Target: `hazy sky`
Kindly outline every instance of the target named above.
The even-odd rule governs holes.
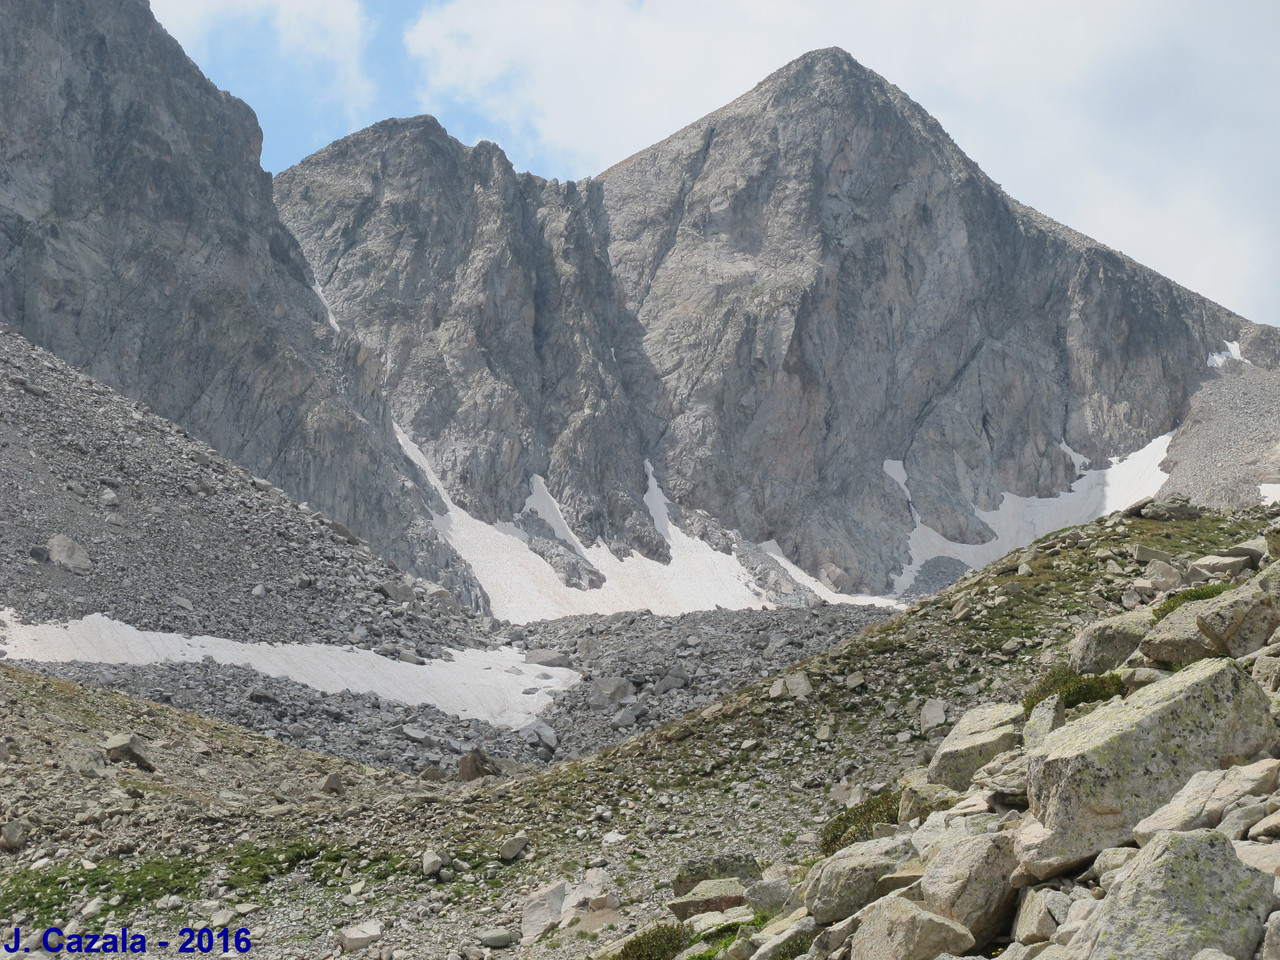
[[[263,166],[275,173],[341,136],[384,118],[429,113],[466,144],[485,138],[501,144],[517,168],[564,180],[596,173],[729,101],[808,49],[840,45],[933,113],[958,144],[1013,196],[1257,321],[1280,324],[1280,55],[1280,4],[1272,0],[1072,0],[869,0],[228,0],[151,0],[155,14],[211,79],[252,105],[264,130]]]

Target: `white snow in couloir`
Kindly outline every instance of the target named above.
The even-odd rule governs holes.
[[[728,609],[761,608],[767,605],[754,584],[754,577],[733,557],[718,552],[701,540],[686,534],[668,520],[667,502],[646,460],[648,487],[644,500],[657,530],[669,544],[671,560],[667,565],[635,554],[619,560],[601,541],[585,546],[573,535],[541,478],[535,476],[526,505],[537,511],[563,539],[587,558],[607,580],[599,589],[581,590],[564,585],[547,562],[529,550],[522,534],[511,523],[486,524],[453,503],[419,446],[397,425],[397,437],[406,454],[418,465],[449,509],[443,514],[433,514],[434,525],[471,567],[487,593],[495,616],[517,623],[588,613],[608,613],[647,609],[658,615],[676,614],[720,606]]]
[[[1019,547],[1061,528],[1085,523],[1156,493],[1169,477],[1158,466],[1167,454],[1171,433],[1158,437],[1141,449],[1123,458],[1113,458],[1111,465],[1104,469],[1084,471],[1068,491],[1051,498],[1024,497],[1005,492],[997,510],[987,511],[975,509],[975,514],[997,535],[990,541],[979,545],[952,542],[921,522],[913,506],[912,513],[916,523],[908,542],[911,562],[894,580],[894,594],[899,596],[910,587],[924,562],[933,557],[953,557],[974,568],[981,568]],[[1078,455],[1063,444],[1064,450],[1075,459]],[[894,477],[886,461],[885,472]]]

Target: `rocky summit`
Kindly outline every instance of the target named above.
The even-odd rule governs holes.
[[[906,95],[837,49],[808,53],[716,113],[593,178],[566,184],[515,171],[496,144],[461,145],[429,117],[380,122],[271,179],[257,164],[261,134],[249,107],[210,84],[139,0],[0,0],[0,925],[5,948],[37,957],[145,941],[272,958],[701,960],[1280,959],[1280,544],[1276,430],[1280,338],[1005,196]]]
[[[990,517],[1005,497],[1052,498],[1069,488],[1085,463],[1097,470],[1179,428],[1194,409],[1195,430],[1174,434],[1177,466],[1165,489],[1216,495],[1221,506],[1254,503],[1275,465],[1266,438],[1238,445],[1263,459],[1224,478],[1202,476],[1208,453],[1192,436],[1247,420],[1195,399],[1244,363],[1209,360],[1237,342],[1251,363],[1250,385],[1274,398],[1277,339],[1271,328],[1260,328],[1007,197],[909,97],[837,49],[800,57],[724,108],[593,178],[566,184],[516,172],[497,145],[465,147],[430,117],[385,121],[327,147],[275,178],[282,219],[297,236],[336,315],[386,358],[388,400],[458,504],[489,523],[522,515],[535,474],[544,480],[574,538],[657,557],[667,549],[643,503],[646,460],[669,498],[753,542],[776,541],[788,558],[828,586],[844,592],[886,593],[932,554],[908,538],[920,526],[962,546],[989,543],[1003,533]]]

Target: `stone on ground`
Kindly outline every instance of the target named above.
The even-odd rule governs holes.
[[[736,877],[744,886],[762,878],[761,866],[753,854],[729,852],[703,857],[688,858],[681,863],[672,882],[673,893],[678,897],[683,896],[704,880]]]
[[[525,899],[521,919],[521,944],[526,945],[531,944],[558,926],[563,910],[567,887],[564,880],[532,891]]]
[[[1135,825],[1174,796],[1193,774],[1203,769],[1250,761],[1270,751],[1278,742],[1276,727],[1270,716],[1268,697],[1234,660],[1201,661],[1167,679],[1137,691],[1124,701],[1113,700],[1049,735],[1029,756],[1028,791],[1030,814],[1017,834],[1021,870],[1037,879],[1046,879],[1085,862],[1105,848],[1130,843]]]
[[[810,870],[804,889],[804,904],[819,924],[832,923],[852,915],[872,900],[878,880],[917,854],[910,840],[903,836],[892,836],[853,844],[818,862]]]
[[[735,878],[703,880],[688,893],[669,902],[667,906],[682,923],[694,915],[712,912],[721,912],[746,903],[745,890],[741,882]]]
[[[1232,767],[1226,770],[1207,770],[1196,773],[1169,802],[1136,825],[1132,834],[1140,845],[1146,845],[1158,832],[1169,830],[1181,831],[1218,826],[1228,806],[1246,796],[1262,796],[1275,792],[1280,771],[1280,760],[1268,758],[1249,765]]]
[[[80,575],[89,574],[93,569],[93,564],[86,550],[77,542],[62,534],[58,534],[51,537],[46,546],[49,560],[68,572]]]
[[[1124,877],[1098,905],[1076,933],[1063,955],[1064,960],[1164,960],[1193,956],[1205,948],[1218,949],[1238,960],[1251,960],[1262,939],[1265,921],[1275,905],[1274,879],[1239,861],[1229,840],[1211,829],[1158,835],[1130,864]]]
[[[1022,738],[1021,727],[1024,717],[1022,708],[1015,704],[992,704],[975,708],[966,713],[939,746],[929,766],[928,775],[930,782],[942,784],[958,791],[967,789],[974,772],[998,755],[1019,745]]]
[[[974,939],[967,929],[955,921],[939,916],[900,896],[889,896],[878,901],[863,911],[860,925],[849,941],[849,956],[858,958],[865,957],[880,960],[934,960],[942,953],[963,954],[974,946]]]
[[[1138,648],[1145,657],[1163,664],[1183,664],[1214,657],[1221,657],[1227,653],[1226,647],[1217,643],[1202,631],[1198,622],[1199,613],[1207,608],[1211,600],[1185,602],[1153,626],[1142,640]]]
[[[929,862],[919,882],[919,901],[928,911],[962,924],[972,935],[976,946],[982,947],[1008,926],[1017,903],[1017,894],[1010,884],[1010,877],[1017,865],[1012,834],[1007,831],[970,837],[940,849]]]
[[[363,949],[379,939],[383,933],[383,924],[376,920],[369,920],[342,929],[340,934],[343,953],[352,953]]]
[[[1098,621],[1082,629],[1069,644],[1070,668],[1083,674],[1101,674],[1114,669],[1126,659],[1139,645],[1153,624],[1153,617],[1149,610],[1142,608]]]
[[[107,760],[112,763],[125,762],[131,762],[140,769],[148,771],[155,771],[155,766],[146,749],[141,738],[131,733],[122,733],[112,737],[102,744]]]

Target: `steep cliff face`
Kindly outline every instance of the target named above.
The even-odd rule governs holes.
[[[837,49],[804,56],[722,110],[602,174],[612,263],[645,334],[645,351],[662,375],[664,413],[671,419],[652,456],[667,469],[669,491],[757,537],[774,536],[806,569],[824,571],[836,586],[879,587],[887,571],[903,560],[904,529],[911,529],[906,496],[882,464],[901,460],[918,520],[954,542],[981,543],[992,533],[973,511],[997,509],[1003,492],[1047,498],[1066,488],[1077,472],[1065,444],[1098,465],[1173,429],[1205,370],[1205,356],[1240,336],[1241,318],[1010,200],[958,150],[934,120],[902,93]]]
[[[633,546],[648,556],[663,557],[666,547],[641,501],[645,488],[642,448],[620,366],[613,353],[619,329],[630,322],[611,274],[600,226],[599,186],[562,185],[515,172],[501,150],[489,143],[464,148],[428,116],[411,120],[389,120],[340,141],[277,178],[278,201],[306,242],[308,254],[334,311],[386,359],[386,387],[398,420],[424,445],[457,504],[487,522],[509,519],[523,510],[533,474],[544,475],[585,544],[602,538],[623,555]]]
[[[908,535],[920,524],[958,544],[981,544],[997,534],[978,513],[998,509],[1005,494],[1052,498],[1073,483],[1081,455],[1098,468],[1175,429],[1222,342],[1251,337],[1251,323],[1006,197],[914,102],[840,50],[823,50],[800,58],[724,108],[590,180],[568,185],[517,174],[493,144],[464,148],[428,118],[382,123],[325,149],[277,177],[277,200],[337,314],[385,355],[392,403],[437,466],[444,485],[475,514],[494,521],[520,512],[533,474],[543,475],[576,536],[651,549],[647,515],[636,506],[647,458],[668,496],[757,542],[776,540],[790,558],[837,590],[883,592],[911,560]]]
[[[199,435],[226,454],[367,537],[399,563],[446,580],[465,597],[484,602],[468,572],[428,524],[423,479],[398,448],[381,387],[380,361],[352,337],[331,328],[307,262],[273,206],[271,178],[258,165],[262,134],[250,108],[210,83],[152,17],[145,0],[28,2],[0,0],[0,131],[0,321]]]

